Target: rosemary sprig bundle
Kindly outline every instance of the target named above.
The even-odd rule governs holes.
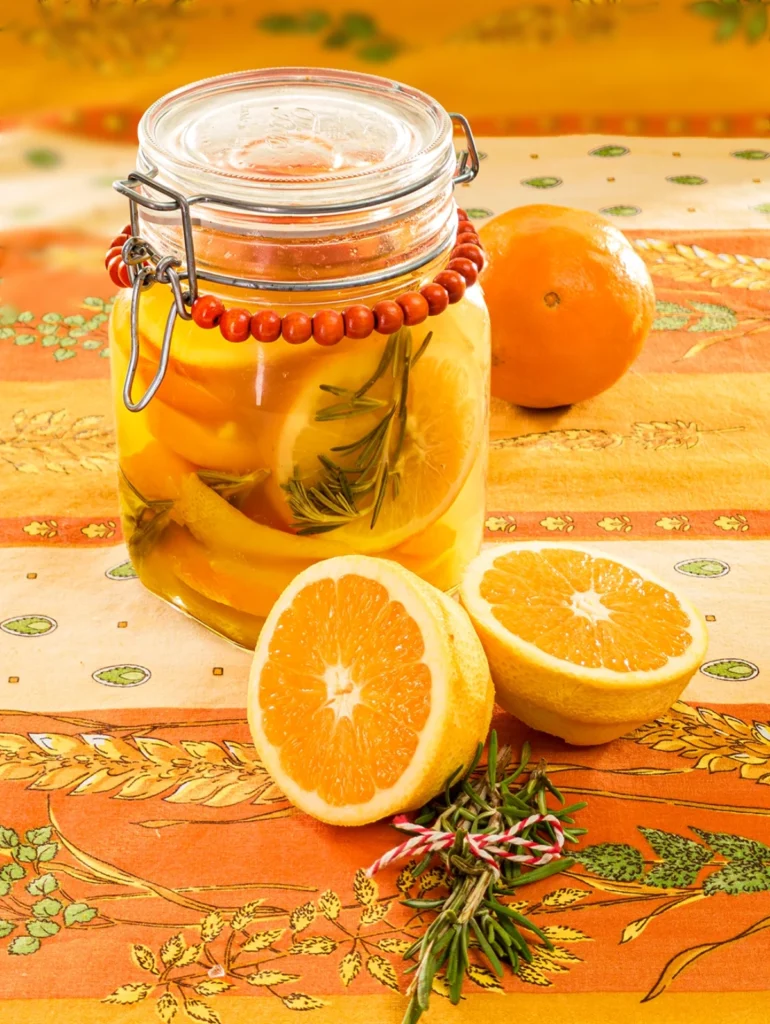
[[[370,529],[375,527],[390,486],[394,499],[400,493],[400,475],[397,467],[406,432],[407,406],[411,371],[430,343],[432,332],[427,335],[417,352],[412,354],[412,330],[406,327],[389,336],[378,365],[371,376],[356,391],[326,384],[319,388],[339,400],[318,410],[314,418],[318,422],[329,422],[383,410],[381,418],[360,437],[349,443],[332,448],[329,454],[319,453],[320,474],[316,483],[308,485],[300,478],[297,468],[294,476],[283,485],[298,534],[305,535],[329,532],[357,519],[369,517]],[[370,396],[371,389],[389,373],[393,377],[392,396],[387,399]]]
[[[525,742],[520,763],[511,771],[511,747],[505,746],[498,751],[496,732],[490,735],[488,766],[482,774],[475,772],[483,750],[481,744],[471,767],[462,777],[451,776],[442,794],[424,808],[413,823],[443,833],[455,833],[452,847],[426,855],[411,873],[416,878],[438,860],[446,873],[448,896],[438,899],[407,899],[402,902],[422,916],[423,912],[436,912],[423,934],[403,955],[414,962],[406,971],[414,975],[407,993],[410,997],[403,1024],[414,1024],[427,1009],[434,979],[442,970],[452,1003],[459,1003],[463,981],[473,956],[485,959],[494,973],[502,979],[504,963],[515,973],[521,963],[533,961],[532,944],[538,942],[549,949],[553,946],[544,931],[504,900],[522,887],[570,868],[575,861],[564,855],[534,868],[506,857],[505,852],[491,842],[483,859],[471,849],[467,836],[499,835],[534,816],[539,820],[519,830],[518,837],[545,846],[555,843],[558,828],[567,842],[575,842],[586,830],[575,826],[572,815],[586,805],[582,802],[566,806],[560,791],[550,782],[544,761],[528,771],[530,748]],[[546,803],[549,793],[559,803],[556,809]],[[557,825],[539,819],[547,814]]]

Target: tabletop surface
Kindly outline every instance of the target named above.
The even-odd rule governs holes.
[[[243,708],[249,657],[158,601],[135,578],[122,543],[117,508],[105,325],[112,294],[101,263],[105,242],[125,220],[123,205],[107,186],[133,164],[133,148],[18,126],[0,136],[0,244],[3,253],[0,311],[0,847],[0,996],[12,1024],[73,1020],[89,1024],[183,1020],[224,1024],[285,1019],[306,1010],[315,1020],[398,1024],[403,1008],[400,954],[415,927],[400,904],[395,871],[367,884],[357,872],[393,843],[386,824],[345,832],[319,824],[290,809],[253,753]],[[588,836],[576,867],[525,894],[535,920],[549,929],[557,948],[503,986],[480,974],[456,1010],[437,991],[428,1021],[497,1022],[516,1012],[584,1022],[758,1022],[765,1019],[770,900],[770,636],[766,628],[770,572],[770,354],[770,152],[763,141],[575,137],[482,140],[482,174],[457,197],[475,222],[522,202],[550,202],[602,211],[628,234],[652,272],[659,307],[654,332],[634,369],[609,393],[567,411],[528,413],[494,400],[486,539],[568,539],[623,553],[681,587],[705,613],[711,637],[707,660],[678,703],[661,719],[606,747],[579,749],[535,733],[529,738],[565,793],[586,795]],[[526,732],[502,712],[494,721],[502,737],[520,744]],[[270,985],[247,984],[247,964],[276,972]]]

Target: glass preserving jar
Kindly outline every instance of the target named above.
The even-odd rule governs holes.
[[[110,336],[123,528],[132,562],[145,587],[240,646],[253,647],[265,616],[284,587],[309,563],[337,554],[356,552],[394,559],[441,589],[451,590],[481,543],[484,514],[490,346],[488,315],[475,276],[473,230],[454,205],[453,184],[473,177],[479,164],[467,122],[416,90],[374,76],[316,69],[274,69],[233,74],[192,84],[157,100],[140,121],[137,170],[114,186],[130,199],[131,223],[108,256],[111,276],[122,285],[111,314]],[[453,118],[465,128],[468,146],[458,162],[453,145]]]

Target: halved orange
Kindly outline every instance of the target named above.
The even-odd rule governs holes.
[[[468,618],[459,605],[397,564],[356,554],[334,558],[310,567],[292,582],[271,610],[255,650],[249,688],[249,718],[254,740],[264,764],[288,798],[305,812],[332,824],[359,825],[423,804],[438,792],[453,769],[467,765],[488,730],[492,708],[492,686],[484,653]]]
[[[658,716],[674,703],[702,661],[707,645],[707,630],[702,616],[686,598],[644,569],[578,545],[523,542],[489,546],[468,566],[460,590],[461,600],[471,618],[487,653],[499,703],[527,724],[579,745],[609,741]]]

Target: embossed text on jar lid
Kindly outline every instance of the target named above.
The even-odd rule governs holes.
[[[349,72],[319,69],[287,68],[243,72],[197,82],[162,97],[145,114],[139,126],[140,166],[159,168],[158,178],[188,195],[209,192],[228,200],[290,208],[370,200],[374,204],[392,189],[415,188],[453,172],[455,162],[450,117],[436,101],[419,91],[383,78]]]

